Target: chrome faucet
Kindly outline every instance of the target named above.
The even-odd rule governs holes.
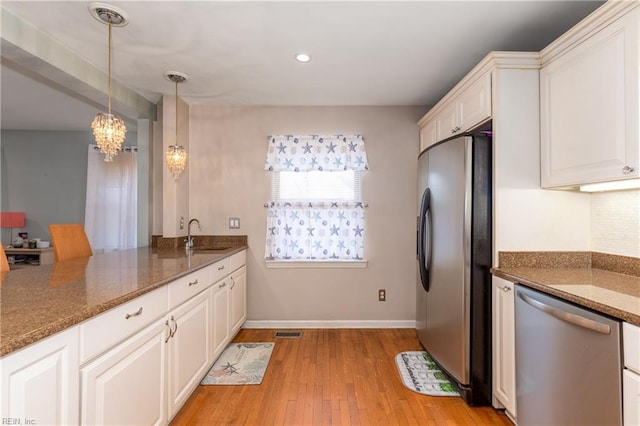
[[[193,238],[191,235],[191,226],[194,221],[197,225],[199,230],[201,231],[201,228],[199,220],[195,218],[192,218],[188,223],[188,233],[185,246],[186,246],[186,250],[187,249],[193,248]]]

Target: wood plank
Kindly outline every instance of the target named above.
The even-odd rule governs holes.
[[[254,329],[242,329],[233,341],[239,342],[276,342],[269,366],[261,385],[235,386],[199,386],[172,421],[171,425],[290,425],[303,426],[320,424],[325,425],[498,425],[513,426],[505,414],[490,407],[470,407],[462,399],[455,397],[432,397],[418,394],[406,388],[402,383],[395,367],[395,355],[401,351],[421,350],[415,331],[411,329],[304,329],[302,338],[273,338],[274,330]]]

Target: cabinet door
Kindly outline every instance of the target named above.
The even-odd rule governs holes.
[[[514,309],[515,305],[514,294],[514,284],[506,280],[493,276],[493,333],[494,337],[493,344],[493,389],[494,395],[511,415],[515,417],[516,413],[515,353],[515,324]]]
[[[73,328],[50,337],[35,344],[5,357],[0,360],[1,381],[0,416],[3,420],[20,419],[22,423],[28,421],[34,424],[79,424],[78,328]]]
[[[231,322],[231,337],[239,330],[246,320],[246,267],[242,267],[242,268],[233,273],[230,278],[231,283],[230,288]]]
[[[436,117],[437,127],[437,141],[443,140],[452,136],[460,132],[461,130],[458,114],[458,104],[456,100],[452,100]]]
[[[420,152],[424,151],[424,150],[438,141],[437,136],[437,126],[436,119],[432,119],[426,123],[420,130]]]
[[[212,331],[212,359],[216,359],[224,349],[230,338],[230,315],[229,296],[230,280],[227,278],[214,284],[212,291],[213,318]]]
[[[623,369],[623,424],[626,426],[636,426],[640,424],[640,376],[627,369]]]
[[[169,336],[168,327],[163,319],[125,341],[81,369],[82,385],[82,424],[115,425],[163,425],[167,423],[166,382],[166,341]]]
[[[543,187],[554,187],[620,179],[638,176],[639,165],[638,104],[638,23],[640,11],[635,9],[541,69],[541,173]]]
[[[211,300],[209,292],[205,291],[185,303],[169,314],[169,324],[172,329],[172,336],[169,341],[169,367],[168,371],[169,415],[170,419],[176,413],[208,370],[211,359]]]
[[[489,72],[461,93],[457,100],[458,105],[459,125],[462,131],[467,131],[491,117],[491,73]]]

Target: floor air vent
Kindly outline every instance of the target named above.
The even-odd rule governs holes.
[[[301,331],[277,331],[274,333],[274,337],[279,338],[299,338],[303,335]]]

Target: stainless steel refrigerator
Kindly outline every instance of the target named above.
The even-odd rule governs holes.
[[[416,327],[421,344],[457,387],[465,401],[471,405],[488,405],[491,401],[491,289],[490,268],[492,264],[492,232],[491,137],[489,132],[467,135],[446,140],[428,148],[418,157],[419,207],[417,226],[417,260],[419,273],[417,286]]]

